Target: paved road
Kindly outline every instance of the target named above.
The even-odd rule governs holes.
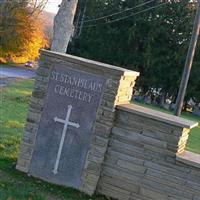
[[[10,80],[14,80],[20,78],[26,79],[27,78],[33,78],[35,75],[36,70],[34,67],[34,69],[22,67],[18,67],[6,66],[0,65],[0,87],[3,86],[5,86]]]

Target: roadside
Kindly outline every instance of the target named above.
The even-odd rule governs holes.
[[[20,80],[21,79],[25,79],[34,78],[36,72],[36,68],[27,68],[23,66],[25,65],[0,65],[0,87],[3,87],[10,83],[12,81]]]

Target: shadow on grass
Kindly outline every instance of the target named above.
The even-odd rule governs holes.
[[[15,169],[16,164],[16,160],[12,159],[5,158],[0,160],[0,199],[6,199],[10,197],[11,197],[16,200],[29,200],[30,196],[33,200],[45,200],[47,196],[49,200],[50,197],[55,200],[57,199],[60,200],[62,199],[73,200],[106,200],[105,196],[99,195],[95,195],[91,197],[74,189],[55,185],[40,180],[27,175],[27,174],[20,172]],[[1,198],[2,197],[7,197],[5,198]],[[2,174],[1,172],[3,172],[3,176]]]

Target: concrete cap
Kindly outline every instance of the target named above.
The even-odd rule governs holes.
[[[195,153],[187,151],[185,151],[181,154],[176,156],[176,160],[183,163],[187,164],[194,167],[200,168],[200,154]]]
[[[197,124],[199,123],[184,119],[183,118],[168,114],[158,111],[157,111],[147,108],[133,104],[124,104],[126,105],[121,105],[117,106],[118,109],[123,110],[128,112],[133,113],[146,117],[159,121],[180,127],[184,128],[188,128],[190,129],[195,127],[199,125]]]
[[[140,73],[135,71],[130,70],[120,67],[119,67],[112,65],[103,63],[96,61],[91,60],[84,58],[79,57],[68,54],[61,53],[55,52],[50,51],[42,49],[43,50],[40,50],[41,55],[45,55],[48,56],[53,57],[67,61],[72,63],[81,64],[85,66],[95,67],[102,68],[102,67],[105,68],[110,71],[111,69],[114,72],[119,72],[119,74],[122,74],[128,76],[136,76],[136,77],[140,75]]]

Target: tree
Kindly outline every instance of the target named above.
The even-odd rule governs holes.
[[[79,0],[72,0],[70,1],[66,0],[62,0],[62,2],[60,6],[60,8],[54,20],[54,30],[52,43],[51,48],[52,51],[63,52],[61,53],[66,53],[68,45],[68,44],[73,33],[73,28],[74,30],[73,23],[75,14],[78,1]]]
[[[107,16],[96,21],[86,21],[83,27],[82,34],[79,39],[74,39],[70,46],[70,52],[77,55],[117,65],[130,69],[140,71],[141,75],[137,83],[138,88],[142,89],[143,93],[154,90],[158,90],[162,94],[163,98],[170,97],[176,98],[189,41],[195,12],[195,1],[191,2],[190,0],[154,1],[147,3],[149,1],[125,0],[88,0],[86,16],[91,19]],[[189,91],[198,91],[192,80],[189,86]],[[151,10],[150,9],[164,2],[169,2],[166,4]],[[132,14],[132,17],[128,17],[123,20],[117,21],[118,18],[123,18]],[[200,81],[200,77],[195,76],[195,84]],[[197,67],[194,67],[192,75],[197,74]],[[109,13],[121,12],[117,15],[113,15],[109,16]],[[146,5],[132,9],[134,6],[144,4]],[[137,16],[133,14],[137,12],[141,12]],[[196,57],[200,56],[198,50]],[[111,24],[112,20],[117,20]],[[150,10],[143,12],[146,9]],[[192,94],[196,96],[195,92]]]
[[[39,6],[43,5],[44,1],[39,2],[37,5],[31,6],[34,1],[28,1],[24,0],[20,1],[15,0],[13,1],[3,1],[0,5],[1,10],[0,23],[0,59],[3,61],[24,62],[28,60],[37,58],[39,48],[44,47],[46,43],[46,40],[42,28],[42,21],[39,17],[39,14],[41,11]]]

